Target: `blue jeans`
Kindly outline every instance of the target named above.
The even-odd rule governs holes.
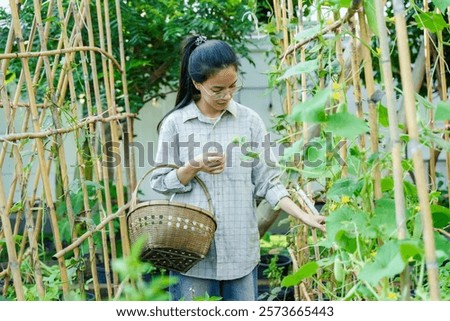
[[[196,297],[205,297],[207,293],[209,297],[216,296],[220,297],[225,301],[257,301],[257,267],[251,273],[239,279],[231,280],[222,280],[204,279],[186,276],[176,272],[170,272],[170,276],[174,276],[178,278],[178,283],[170,286],[170,290],[171,300],[176,301],[182,300],[191,301]]]

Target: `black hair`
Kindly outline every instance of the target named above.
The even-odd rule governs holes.
[[[213,76],[223,69],[233,66],[238,70],[239,64],[239,58],[229,44],[220,40],[206,40],[206,38],[201,36],[190,36],[184,41],[183,45],[181,62],[179,83],[175,106],[169,113],[167,113],[159,123],[157,127],[158,133],[164,119],[174,111],[185,107],[193,100],[197,100],[200,93],[194,86],[193,81],[201,83]]]

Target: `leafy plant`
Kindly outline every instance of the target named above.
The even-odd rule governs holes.
[[[113,262],[113,270],[119,273],[121,281],[120,290],[118,295],[116,295],[116,300],[149,301],[165,301],[169,300],[169,294],[167,290],[170,284],[177,282],[177,280],[163,274],[155,276],[149,284],[143,280],[142,275],[155,272],[156,268],[149,263],[141,261],[140,257],[145,240],[145,238],[141,238],[132,246],[131,253],[128,257],[120,258]]]
[[[270,260],[268,267],[263,273],[269,280],[269,284],[271,288],[273,288],[280,285],[281,283],[281,279],[283,272],[283,267],[278,265],[278,256],[274,255]]]

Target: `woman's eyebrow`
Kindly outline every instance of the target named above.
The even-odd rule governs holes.
[[[225,86],[216,85],[212,85],[213,86],[210,88],[219,89],[225,88]],[[234,85],[238,82],[238,79],[237,79],[229,86],[227,87],[230,87]]]

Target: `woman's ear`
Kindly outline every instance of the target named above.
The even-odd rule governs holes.
[[[196,81],[192,80],[193,86],[199,91],[200,91],[198,87],[198,83]]]

